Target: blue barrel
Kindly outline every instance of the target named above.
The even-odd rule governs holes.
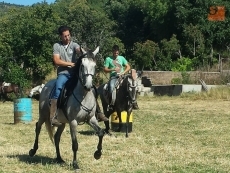
[[[32,121],[32,102],[31,98],[22,98],[18,99],[15,99],[14,102],[14,124],[16,124],[20,122],[27,123]]]

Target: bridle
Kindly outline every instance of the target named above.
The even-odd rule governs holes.
[[[83,87],[86,83],[86,79],[89,75],[90,77],[91,75],[92,79],[95,74],[95,67],[91,72],[86,68],[85,67],[86,64],[84,64],[84,59],[88,59],[90,63],[91,62],[93,62],[91,61],[96,62],[92,59],[94,58],[89,58],[87,57],[87,53],[83,54],[80,58],[79,56],[79,59],[81,62],[79,69],[78,77],[77,75],[79,81],[80,81]]]
[[[136,92],[137,84],[130,74],[128,74],[127,77],[127,90],[128,94],[127,96],[129,101],[131,101],[131,103],[134,103],[136,95]],[[131,80],[131,81],[129,80],[130,78]]]

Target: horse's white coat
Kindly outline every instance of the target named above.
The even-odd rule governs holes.
[[[65,123],[69,123],[72,142],[73,160],[72,164],[75,169],[79,169],[77,162],[77,156],[78,144],[76,132],[76,128],[78,124],[87,122],[97,133],[99,138],[97,149],[94,154],[94,159],[100,159],[102,152],[102,142],[105,130],[101,129],[95,116],[96,108],[96,102],[95,95],[92,89],[93,88],[92,79],[95,74],[95,67],[94,56],[99,52],[99,47],[93,52],[88,52],[81,57],[81,65],[78,72],[79,72],[79,79],[68,100],[65,106],[57,110],[57,118],[63,125],[59,126],[54,137],[54,133],[55,127],[51,126],[50,117],[50,96],[53,89],[55,85],[56,79],[50,81],[46,83],[40,95],[39,104],[39,119],[36,124],[36,128],[35,130],[36,134],[34,144],[32,148],[29,153],[30,156],[34,156],[38,148],[38,140],[42,124],[45,122],[46,127],[51,141],[55,143],[56,151],[57,161],[63,163],[63,160],[60,153],[59,146],[61,135],[65,127]],[[78,62],[77,65],[80,65]]]

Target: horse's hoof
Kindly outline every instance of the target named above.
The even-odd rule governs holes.
[[[94,157],[96,160],[100,159],[102,154],[101,151],[97,151],[99,150],[95,151],[94,156]]]
[[[105,132],[106,135],[110,136],[114,135],[112,133],[108,131],[109,132]]]
[[[111,133],[111,129],[107,130],[108,129],[104,129],[104,134],[110,134]]]
[[[36,151],[33,149],[32,148],[29,152],[29,156],[32,157],[35,155]]]
[[[114,134],[113,135],[111,130],[104,130],[105,135],[107,135],[111,137],[114,137],[112,136],[116,137]]]
[[[106,134],[111,137],[112,135],[113,137],[113,134],[109,132]]]
[[[61,158],[56,158],[55,161],[56,159],[56,163],[60,164],[64,164],[66,162]]]
[[[80,169],[76,161],[74,161],[73,164],[73,169],[77,170],[75,171],[80,171]]]

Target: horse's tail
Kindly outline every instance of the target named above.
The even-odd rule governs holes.
[[[55,127],[53,126],[51,126],[51,123],[48,118],[45,122],[45,124],[47,131],[49,135],[49,137],[53,144],[54,144],[54,133]]]

